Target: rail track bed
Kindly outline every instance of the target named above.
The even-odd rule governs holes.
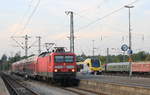
[[[80,81],[79,86],[61,86],[61,84],[51,84],[51,83],[47,81],[35,80],[30,80],[30,79],[25,81],[23,78],[15,75],[13,75],[13,83],[15,79],[16,80],[21,84],[26,85],[24,86],[28,87],[34,91],[35,91],[41,95],[138,95],[150,95],[150,82],[149,78],[145,78],[131,77],[133,78],[125,77],[115,76],[111,76],[97,75],[99,76],[91,75],[82,75],[77,77],[81,80]],[[25,92],[25,94],[18,94],[21,95],[38,95],[36,94],[31,94],[23,90],[24,88],[18,87],[19,91],[21,88],[21,92]],[[16,94],[10,94],[13,95],[18,95]]]
[[[20,83],[25,85],[35,91],[41,95],[137,95],[135,94],[141,95],[150,95],[150,94],[148,94],[150,89],[150,82],[149,78],[145,78],[131,77],[133,78],[125,77],[115,76],[111,76],[97,75],[99,76],[91,75],[82,75],[77,77],[81,80],[80,81],[79,86],[61,86],[61,84],[51,84],[51,83],[47,81],[35,80],[30,80],[30,79],[25,81],[22,77],[17,76],[13,75],[12,77]],[[26,94],[29,95],[31,94]]]
[[[36,81],[34,80],[29,80],[31,81],[26,81],[26,84],[30,85],[30,87],[31,85],[33,89],[34,88],[39,89],[37,90],[41,92],[41,95],[106,95],[104,94],[103,94],[95,92],[82,89],[81,89],[77,87],[67,86],[63,87],[59,84],[53,84],[53,85],[47,82]]]
[[[14,79],[8,75],[4,74],[1,75],[4,82],[10,94],[11,95],[39,95],[39,94],[30,89],[16,80],[17,79]]]
[[[105,94],[92,91],[79,88],[73,87],[68,87],[66,88],[62,88],[62,89],[76,93],[79,95],[107,95]]]
[[[25,79],[19,76],[13,75],[9,76],[11,75],[7,74],[9,75],[5,74],[4,73],[2,77],[5,82],[6,86],[7,87],[9,92],[10,92],[10,95],[106,95],[104,94],[97,93],[95,92],[86,90],[78,88],[79,87],[73,86],[61,86],[61,84],[52,84],[46,81],[36,80],[23,80]],[[32,91],[36,91],[36,93],[32,93]],[[30,91],[31,89],[31,93]]]

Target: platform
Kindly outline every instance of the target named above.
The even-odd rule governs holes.
[[[111,83],[121,84],[129,86],[138,86],[146,88],[150,88],[150,78],[146,78],[134,77],[130,77],[132,78],[125,76],[127,77],[117,76],[113,76],[99,75],[79,75],[79,73],[77,77],[80,79],[85,80],[93,80],[102,82]]]
[[[80,83],[79,87],[83,89],[86,87],[86,89],[93,91],[100,92],[100,93],[104,93],[104,95],[150,95],[150,78],[140,78],[134,77],[130,78],[128,77],[112,76],[107,76],[101,75],[97,76],[93,75],[78,75],[79,80],[80,78]]]
[[[0,95],[10,95],[4,83],[4,82],[0,76]]]

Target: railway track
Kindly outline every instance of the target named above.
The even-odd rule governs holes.
[[[19,82],[8,75],[4,74],[1,75],[1,76],[10,94],[11,95],[41,95],[37,93],[27,87],[20,83]]]
[[[65,93],[70,92],[74,94],[72,95],[76,94],[74,95],[107,95],[105,94],[92,91],[79,88],[76,86],[68,86],[70,85],[66,86],[68,85],[62,86],[60,85],[62,84],[52,84],[45,81],[41,81],[32,80],[28,81],[30,82],[26,81],[27,84],[32,86],[33,88],[37,88],[35,87],[39,88],[40,85],[41,88],[40,89],[44,87],[44,88],[48,88],[52,90],[54,89],[58,89],[56,91],[60,92],[59,91],[61,92],[62,90],[65,91],[67,92]],[[67,94],[61,94],[64,95],[69,95]],[[56,95],[58,94],[53,94]],[[73,94],[68,94],[71,95]],[[45,95],[44,93],[43,95]]]
[[[41,94],[36,93],[32,90],[26,87],[25,85],[29,85],[32,87],[30,88],[35,88],[35,89],[37,88],[32,86],[33,85],[28,84],[28,82],[35,84],[40,84],[36,87],[45,86],[44,85],[48,86],[48,85],[52,87],[58,88],[64,90],[64,91],[74,93],[76,95],[105,95],[103,94],[102,94],[86,90],[75,87],[63,87],[59,84],[55,84],[57,85],[53,84],[53,85],[43,81],[30,80],[28,81],[23,81],[23,79],[20,79],[21,77],[6,75],[8,74],[2,74],[2,79],[3,79],[5,83],[7,88],[8,88],[8,90],[10,93],[10,95],[47,95],[47,93],[45,92],[46,94],[42,93],[44,94],[39,93]],[[64,95],[66,94],[61,94]]]
[[[83,89],[74,87],[65,87],[67,88],[62,88],[62,89],[75,93],[79,95],[107,95],[105,94],[96,92]]]

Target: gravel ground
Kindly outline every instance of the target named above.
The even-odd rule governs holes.
[[[50,85],[50,84],[37,81],[33,81],[29,80],[31,81],[26,81],[25,84],[35,91],[37,91],[39,94],[44,95],[82,95],[80,94],[85,95],[97,95],[97,94],[89,92],[74,88],[71,87],[61,88],[53,86]],[[74,93],[77,92],[81,94]]]
[[[54,86],[49,83],[49,84],[45,82],[43,82],[32,80],[28,80],[24,81],[24,78],[14,75],[12,76],[15,78],[26,86],[35,91],[41,95],[97,95],[97,94],[89,92],[74,88],[70,87],[62,88]],[[80,93],[81,94],[77,94],[76,92]]]
[[[4,82],[3,81],[1,77],[0,78],[0,95],[10,95],[6,87]]]

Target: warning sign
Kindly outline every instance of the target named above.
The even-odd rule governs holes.
[[[129,58],[128,60],[129,62],[133,62],[132,58]]]

